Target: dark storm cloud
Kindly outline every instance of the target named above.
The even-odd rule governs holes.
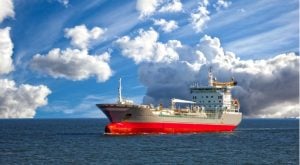
[[[272,71],[272,76],[267,76],[263,74],[250,75],[241,73],[236,76],[240,81],[240,88],[236,88],[234,92],[235,96],[240,100],[244,114],[248,116],[255,116],[260,115],[262,110],[269,107],[283,103],[288,102],[296,106],[299,102],[299,56],[293,60],[289,60],[288,58],[284,61],[279,61],[288,63],[288,65],[282,68],[279,67]],[[285,111],[287,107],[282,107],[279,109],[274,109],[273,112],[281,111]],[[269,65],[277,65],[273,63],[269,63]],[[293,117],[291,116],[285,116],[288,117]],[[270,66],[266,66],[266,68]]]

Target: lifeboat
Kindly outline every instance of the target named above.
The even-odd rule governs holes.
[[[230,86],[236,86],[237,84],[237,82],[233,80],[228,82],[223,82],[213,81],[212,85],[213,83],[213,86],[227,87]]]

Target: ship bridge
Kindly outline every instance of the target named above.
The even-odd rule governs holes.
[[[225,82],[221,82],[217,81],[215,77],[214,78],[210,68],[210,70],[208,74],[208,86],[200,86],[196,83],[195,83],[190,87],[191,99],[193,101],[197,104],[206,109],[212,109],[210,110],[217,109],[226,109],[229,111],[236,111],[238,102],[236,99],[232,99],[231,93],[231,89],[238,84],[237,83],[232,77],[231,81]]]

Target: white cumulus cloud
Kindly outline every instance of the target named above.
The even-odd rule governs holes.
[[[65,50],[55,49],[51,50],[48,54],[44,55],[37,54],[33,58],[31,62],[31,67],[36,70],[42,73],[45,73],[55,78],[65,78],[71,80],[83,80],[88,78],[92,76],[96,76],[98,82],[103,82],[109,79],[112,75],[112,71],[108,63],[110,58],[110,54],[106,52],[101,55],[89,55],[87,50],[72,49],[68,48]]]
[[[0,79],[0,118],[33,118],[36,113],[36,109],[47,104],[47,97],[51,92],[47,87],[43,85],[35,86],[24,84],[17,86],[13,80],[4,79]]]
[[[154,14],[157,12],[171,13],[183,11],[183,6],[180,0],[137,0],[136,6],[136,10],[140,13],[139,18],[141,19],[152,16]]]
[[[50,50],[46,55],[36,54],[33,58],[31,62],[31,68],[41,73],[44,73],[51,76],[55,78],[63,78],[75,81],[88,79],[90,77],[96,77],[98,82],[103,82],[107,80],[112,76],[113,72],[109,65],[110,57],[110,53],[106,52],[100,55],[90,55],[88,51],[89,44],[92,39],[99,39],[103,34],[105,30],[98,27],[88,30],[85,25],[79,25],[69,29],[65,29],[65,36],[71,39],[71,44],[76,48],[68,48],[64,50],[57,48]]]
[[[162,6],[159,10],[159,12],[178,12],[182,11],[182,6],[183,6],[180,0],[172,0],[172,1]]]
[[[136,9],[140,12],[140,16],[138,17],[143,18],[149,16],[150,16],[156,11],[157,7],[161,4],[162,0],[137,0],[136,7]]]
[[[13,1],[11,0],[1,0],[0,3],[0,24],[5,18],[10,17],[14,17],[14,8]]]
[[[12,60],[13,48],[13,44],[11,40],[9,32],[10,32],[10,27],[7,27],[3,29],[0,29],[0,75],[9,73],[14,70],[13,62]]]
[[[65,35],[66,37],[71,39],[71,44],[75,47],[82,49],[87,49],[89,44],[91,40],[94,40],[99,39],[104,33],[105,31],[106,30],[99,27],[95,27],[90,30],[89,31],[85,25],[79,25],[72,28],[66,28],[65,31]]]
[[[164,19],[155,20],[157,19],[154,20],[154,25],[156,25],[160,26],[163,31],[167,33],[170,32],[171,32],[176,29],[178,28],[177,22],[173,20],[167,21]]]
[[[208,2],[209,1],[204,1],[202,4],[201,2],[196,12],[191,13],[190,18],[190,20],[194,30],[198,33],[198,32],[202,32],[206,24],[210,19],[209,13],[210,15],[210,13],[207,8]]]
[[[155,30],[151,29],[147,30],[149,31],[139,30],[139,35],[132,39],[128,36],[126,36],[119,38],[116,42],[121,49],[123,55],[134,60],[136,62],[134,63],[149,62],[164,62],[168,63],[169,62],[178,60],[178,54],[176,51],[176,49],[181,47],[181,42],[176,40],[170,40],[166,43],[164,43],[158,42],[159,35]]]

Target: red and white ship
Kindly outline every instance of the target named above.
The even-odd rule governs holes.
[[[121,93],[121,78],[120,80],[118,102],[111,104],[96,104],[104,113],[111,122],[106,126],[105,131],[108,134],[132,134],[165,133],[169,134],[180,133],[220,132],[233,131],[241,121],[242,117],[242,113],[238,111],[240,107],[237,99],[232,99],[231,92],[232,87],[236,86],[236,81],[222,82],[217,82],[209,70],[208,81],[208,86],[204,87],[201,87],[195,84],[190,87],[191,100],[171,99],[171,108],[165,108],[161,105],[154,107],[151,105],[137,105],[133,103],[133,101],[123,99]]]

